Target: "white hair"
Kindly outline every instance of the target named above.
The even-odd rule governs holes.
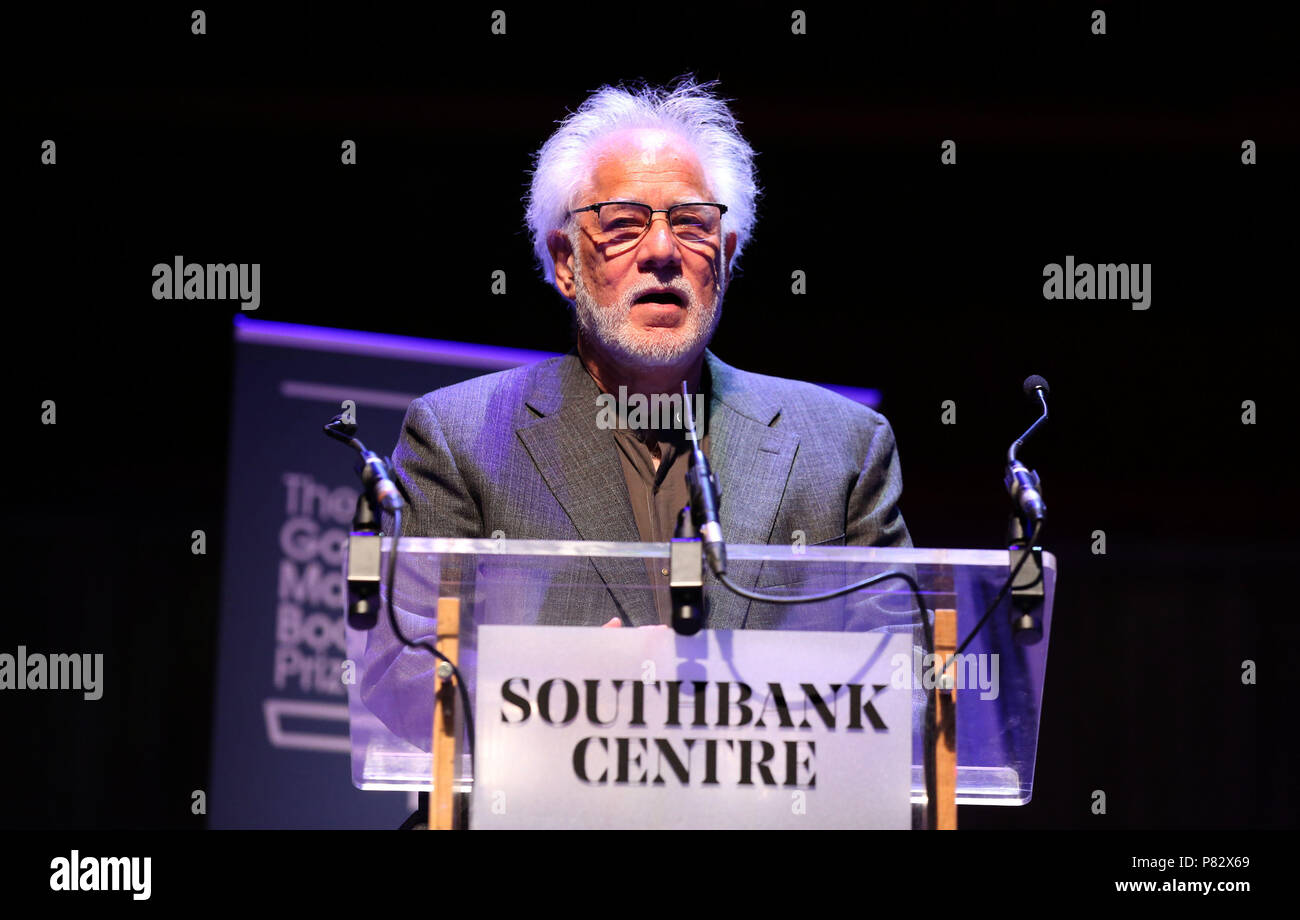
[[[687,142],[699,158],[711,195],[728,208],[723,220],[724,233],[735,232],[738,238],[732,260],[733,268],[751,234],[756,217],[756,203],[759,193],[753,161],[755,152],[739,132],[726,100],[713,94],[718,81],[699,83],[686,74],[664,88],[646,84],[630,87],[604,85],[585,100],[576,111],[568,115],[535,155],[531,186],[526,201],[526,221],[532,236],[535,254],[547,283],[554,284],[554,264],[546,241],[552,231],[565,229],[576,196],[590,179],[595,162],[591,159],[600,138],[630,128],[655,128],[673,133]]]

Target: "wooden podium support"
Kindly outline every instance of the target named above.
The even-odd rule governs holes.
[[[436,665],[435,698],[432,743],[432,793],[429,798],[430,810],[428,826],[430,830],[457,830],[454,785],[456,746],[456,713],[457,691],[450,666],[440,658]],[[438,600],[435,648],[454,665],[459,665],[460,599],[444,597]]]
[[[931,692],[935,693],[934,724],[935,746],[931,756],[934,769],[933,788],[929,790],[931,801],[932,829],[947,830],[957,829],[956,787],[957,783],[956,758],[956,682],[953,673],[943,671],[957,647],[957,611],[952,609],[936,609],[933,636],[935,657],[935,673],[943,675]]]

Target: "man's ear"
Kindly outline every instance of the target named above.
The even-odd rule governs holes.
[[[724,246],[724,289],[729,285],[731,278],[731,272],[732,264],[738,240],[738,235],[734,231],[726,234]]]
[[[571,301],[575,299],[576,287],[574,281],[574,261],[576,257],[567,234],[559,230],[552,230],[547,237],[548,250],[553,261],[555,282],[558,291],[565,299]]]

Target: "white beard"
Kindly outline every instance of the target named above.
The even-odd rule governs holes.
[[[701,353],[713,336],[720,318],[724,289],[719,286],[711,303],[701,300],[693,289],[680,279],[663,286],[651,279],[644,284],[625,293],[617,303],[605,306],[599,305],[586,286],[582,276],[580,260],[575,259],[574,282],[575,286],[574,307],[580,334],[600,347],[621,362],[644,367],[671,367]],[[630,314],[637,298],[647,291],[667,285],[684,300],[687,312],[685,323],[680,327],[645,330],[633,329]]]

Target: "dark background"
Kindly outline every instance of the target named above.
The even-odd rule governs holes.
[[[897,435],[905,482],[902,509],[917,546],[999,546],[1008,505],[1000,482],[1006,445],[1034,418],[1019,385],[1032,372],[1052,382],[1053,420],[1024,457],[1041,472],[1052,516],[1044,538],[1060,569],[1034,801],[1024,808],[961,808],[963,827],[1248,828],[1296,824],[1294,729],[1298,629],[1288,587],[1297,558],[1291,449],[1296,171],[1300,144],[1293,30],[1267,8],[1168,11],[1144,4],[921,3],[890,10],[808,5],[809,36],[791,36],[788,6],[507,8],[507,36],[490,35],[490,4],[422,12],[291,5],[274,14],[207,5],[208,35],[191,36],[189,8],[67,10],[6,16],[17,67],[3,150],[9,232],[6,389],[13,421],[4,527],[8,582],[0,649],[103,651],[110,694],[92,704],[73,694],[3,694],[0,713],[8,739],[0,823],[12,827],[197,827],[189,792],[207,785],[220,562],[225,494],[232,307],[221,303],[153,301],[151,265],[172,260],[263,263],[260,318],[560,351],[570,344],[564,306],[538,279],[521,215],[530,157],[562,116],[601,83],[691,73],[721,81],[757,157],[764,198],[713,348],[727,363],[768,374],[878,388]],[[1120,301],[1044,301],[1042,267],[1069,254],[1081,262],[1152,262],[1152,306],[1143,313]],[[341,139],[358,142],[358,166],[339,165]],[[57,140],[58,166],[38,164],[42,139]],[[958,142],[957,166],[939,166],[940,141]],[[1108,35],[1091,35],[1090,9],[1106,8]],[[508,296],[489,294],[493,270],[507,271]],[[1258,143],[1258,166],[1240,164],[1243,139]],[[192,530],[207,531],[208,555],[190,554]],[[39,424],[44,399],[58,403],[58,425]],[[807,271],[808,294],[790,294],[792,270]],[[1259,685],[1241,684],[1242,660],[1257,662]],[[1258,403],[1258,425],[1241,424],[1244,399]],[[946,399],[957,402],[957,425],[939,423]],[[1089,811],[1095,789],[1107,792],[1107,815]],[[1096,529],[1106,531],[1107,554],[1089,550]]]

